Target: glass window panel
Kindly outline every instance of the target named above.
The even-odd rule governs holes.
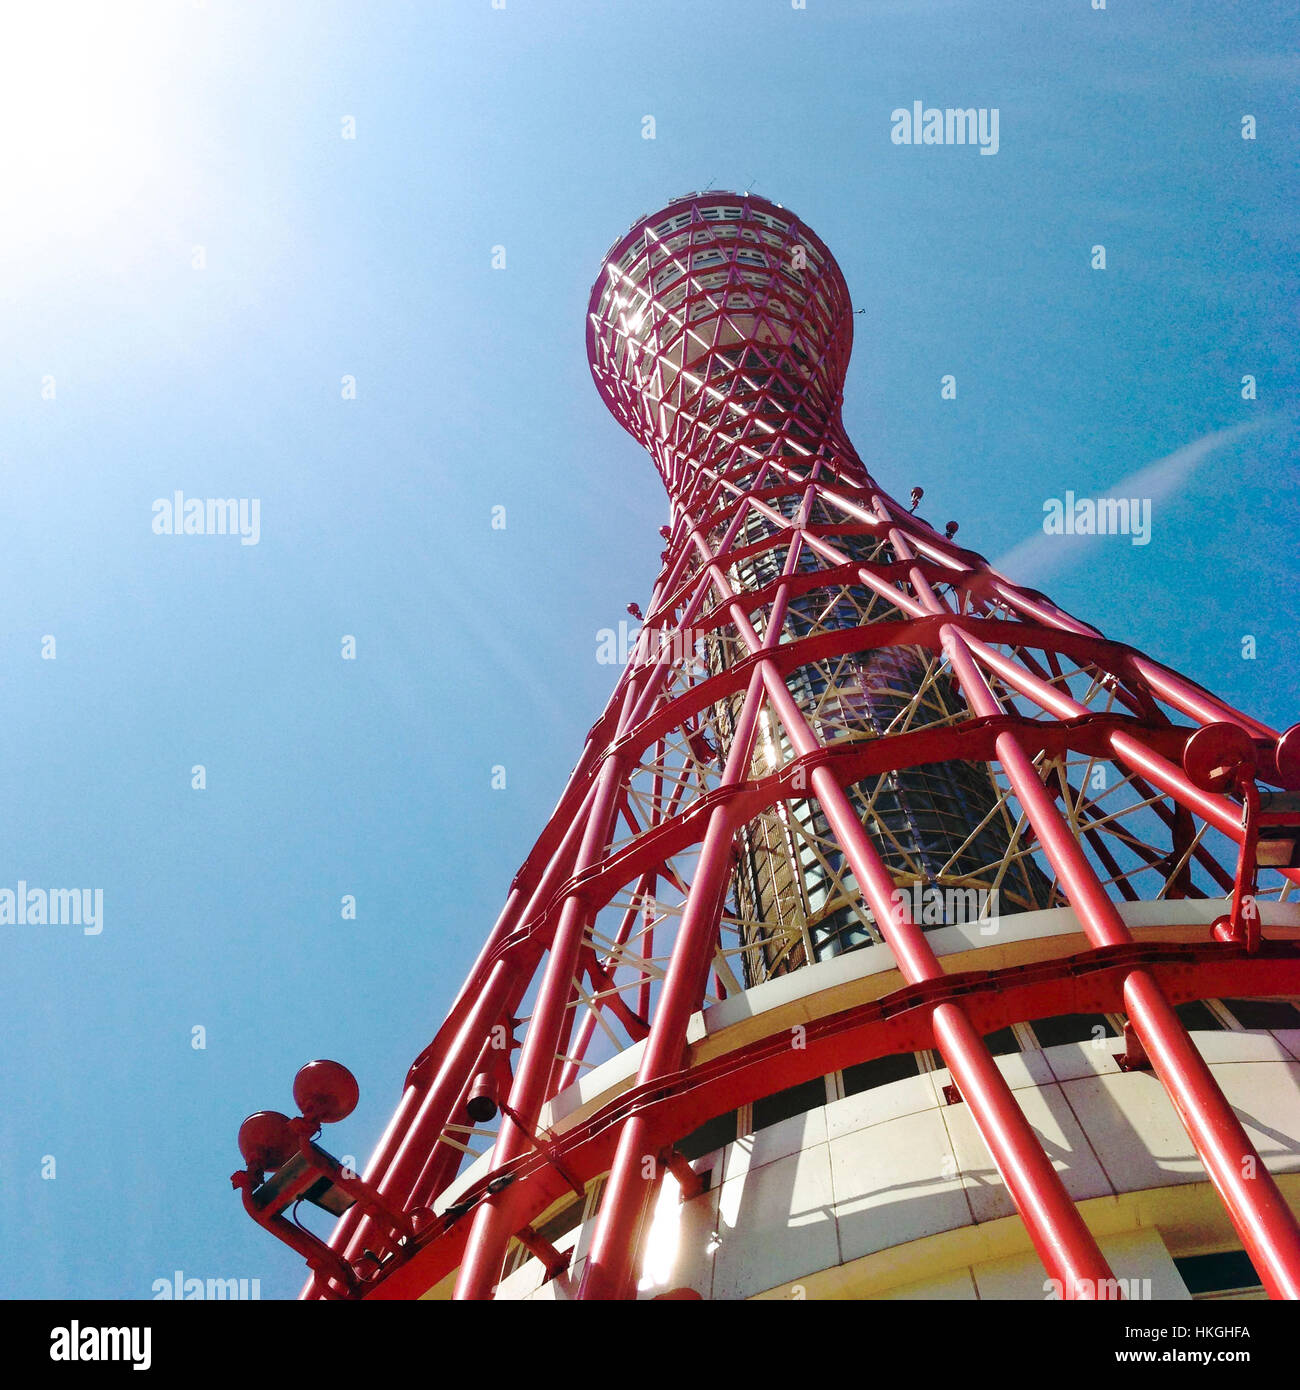
[[[826,1104],[826,1091],[824,1078],[820,1077],[762,1098],[753,1102],[753,1127],[756,1132],[771,1126],[785,1119],[808,1111]]]
[[[1031,1025],[1040,1047],[1045,1048],[1075,1042],[1090,1042],[1097,1036],[1093,1029],[1100,1028],[1105,1036],[1114,1037],[1117,1033],[1102,1014],[1068,1014],[1032,1021]]]
[[[1277,1000],[1251,999],[1227,999],[1222,1000],[1245,1029],[1292,1029],[1300,1027],[1300,1012],[1293,1003]]]
[[[919,1074],[919,1069],[915,1053],[907,1052],[881,1057],[845,1068],[842,1073],[844,1094],[849,1096]]]

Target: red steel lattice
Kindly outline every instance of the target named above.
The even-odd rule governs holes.
[[[938,1048],[1050,1275],[1080,1297],[1112,1278],[1104,1258],[981,1038],[1021,1019],[1107,1007],[1125,1013],[1272,1296],[1300,1297],[1300,1236],[1295,1219],[1171,1005],[1191,998],[1300,991],[1296,947],[1242,927],[1242,903],[1280,891],[1298,871],[1284,860],[1255,884],[1255,832],[1242,804],[1257,806],[1256,781],[1295,785],[1291,744],[1189,681],[1011,582],[880,490],[851,445],[839,415],[854,321],[847,286],[827,247],[791,213],[756,196],[716,192],[686,197],[640,222],[612,248],[590,299],[587,352],[608,409],[650,453],[671,500],[662,565],[630,660],[448,1018],[409,1073],[403,1099],[328,1250],[294,1238],[315,1271],[304,1296],[414,1297],[457,1269],[457,1297],[490,1298],[513,1239],[557,1270],[564,1262],[532,1225],[563,1193],[610,1173],[578,1296],[634,1297],[637,1244],[665,1167],[688,1177],[672,1145],[711,1116],[846,1065],[904,1049]],[[892,950],[903,987],[877,1003],[814,1021],[803,1050],[778,1033],[706,1063],[693,1063],[687,1025],[708,1002],[849,947]],[[924,882],[999,890],[1020,910],[1069,904],[1089,949],[1027,970],[948,973],[895,888]],[[1237,891],[1233,912],[1203,944],[1135,941],[1116,901],[1218,897]],[[557,1134],[542,1124],[544,1107],[600,1053],[644,1044],[633,1086]],[[437,1216],[434,1204],[460,1170],[470,1133],[499,1111],[488,1174]],[[257,1172],[243,1184],[250,1213],[271,1225],[254,1198]],[[1197,758],[1184,762],[1191,734],[1204,728]]]

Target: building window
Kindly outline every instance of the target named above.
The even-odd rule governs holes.
[[[1029,1024],[1039,1048],[1046,1048],[1069,1043],[1091,1042],[1102,1036],[1115,1037],[1119,1035],[1117,1030],[1106,1016],[1101,1014],[1066,1014],[1044,1019],[1034,1020]]]
[[[1211,1254],[1175,1259],[1174,1264],[1194,1300],[1244,1300],[1262,1299],[1266,1297],[1261,1281],[1248,1256],[1242,1249]]]
[[[1018,1053],[1021,1049],[1013,1028],[1009,1026],[986,1035],[984,1041],[989,1051],[994,1057]]]
[[[920,1070],[915,1053],[906,1052],[881,1057],[845,1068],[842,1074],[842,1090],[845,1097],[849,1096],[919,1074]]]
[[[825,1078],[819,1077],[812,1080],[753,1101],[753,1131],[757,1132],[789,1118],[823,1106],[827,1103]]]
[[[1188,1030],[1209,1031],[1223,1031],[1224,1025],[1205,1001],[1192,1001],[1175,1006],[1175,1012],[1182,1023]]]
[[[1224,999],[1223,1003],[1245,1030],[1300,1029],[1300,1011],[1293,1002],[1271,999]]]
[[[686,1160],[692,1161],[706,1154],[724,1147],[734,1142],[737,1136],[737,1111],[732,1111],[712,1119],[674,1145]]]

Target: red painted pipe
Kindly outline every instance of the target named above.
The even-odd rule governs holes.
[[[492,1166],[499,1169],[531,1146],[532,1131],[545,1098],[572,985],[591,910],[580,893],[566,899],[553,937],[546,969],[527,1030],[509,1102],[516,1121],[502,1124],[493,1152]],[[504,1205],[488,1199],[478,1205],[454,1295],[458,1299],[489,1299],[501,1272],[506,1247],[512,1235]],[[591,812],[586,822],[578,859],[579,872],[597,859],[608,842],[623,770],[620,758],[611,755],[600,768]],[[635,698],[635,684],[628,688],[629,700]]]
[[[1300,1233],[1296,1219],[1207,1066],[1155,981],[1144,969],[1130,972],[1123,987],[1129,1016],[1149,1057],[1220,1196],[1250,1258],[1272,1299],[1300,1299]]]
[[[638,1073],[637,1085],[645,1084],[678,1069],[683,1062],[687,1026],[701,999],[716,936],[717,917],[731,865],[731,844],[734,827],[726,804],[710,815],[690,893],[683,914]],[[647,1168],[643,1160],[656,1154],[644,1116],[634,1115],[623,1125],[579,1291],[580,1299],[630,1298],[635,1294],[635,1259],[642,1226],[661,1177],[657,1161]],[[746,694],[722,779],[724,786],[735,782],[749,765],[761,702],[761,672],[756,668]]]

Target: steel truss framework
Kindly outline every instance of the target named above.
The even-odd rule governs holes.
[[[691,1182],[674,1144],[702,1122],[765,1094],[880,1055],[934,1047],[943,1057],[1049,1274],[1080,1297],[1112,1277],[1104,1259],[981,1038],[1010,1022],[1081,1010],[1125,1013],[1272,1296],[1300,1297],[1300,1238],[1295,1219],[1171,1006],[1195,998],[1300,993],[1300,956],[1289,942],[1232,939],[1142,944],[1125,925],[1116,903],[1231,894],[1245,832],[1241,800],[1193,781],[1182,764],[1189,736],[1203,725],[1235,724],[1251,743],[1260,780],[1281,784],[1276,734],[1140,652],[1106,638],[935,531],[877,487],[843,431],[839,413],[853,327],[848,288],[825,246],[790,213],[753,195],[693,194],[638,224],[612,249],[591,298],[587,344],[595,381],[610,410],[650,452],[671,499],[662,565],[635,650],[448,1018],[410,1071],[400,1105],[365,1175],[378,1200],[343,1216],[304,1296],[415,1297],[458,1268],[457,1297],[490,1298],[514,1240],[558,1270],[564,1263],[533,1226],[562,1195],[609,1173],[579,1297],[633,1297],[638,1238],[666,1167]],[[800,1050],[784,1028],[711,1062],[692,1064],[686,1027],[701,1006],[838,949],[890,947],[904,986],[876,1003],[812,1021]],[[1000,891],[1004,911],[1069,904],[1089,945],[1068,959],[994,972],[947,973],[896,888],[920,883]],[[559,1135],[542,1125],[543,1106],[598,1060],[643,1042],[635,1084]],[[435,1217],[436,1200],[485,1140],[492,1150],[488,1174]],[[1286,897],[1297,871],[1285,867],[1258,885],[1258,896]]]

